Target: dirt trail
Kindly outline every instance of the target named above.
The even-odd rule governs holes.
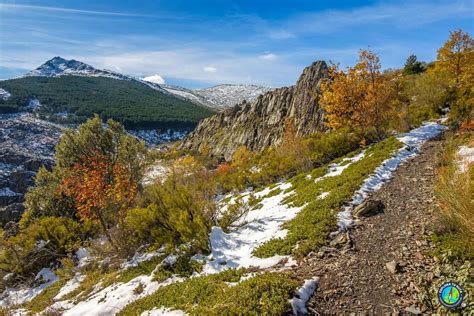
[[[385,206],[384,212],[374,216],[361,219],[360,223],[350,230],[350,243],[339,249],[327,249],[322,253],[310,257],[298,268],[298,274],[306,278],[320,276],[319,287],[307,305],[311,314],[330,314],[354,312],[365,312],[371,314],[421,312],[426,312],[421,305],[417,305],[416,294],[423,290],[418,287],[420,276],[432,278],[435,260],[427,254],[433,247],[428,240],[431,225],[434,220],[433,214],[436,208],[433,193],[433,185],[435,178],[434,165],[441,146],[441,140],[432,140],[425,144],[420,155],[405,163],[394,173],[394,178],[369,198],[382,201]],[[386,263],[396,261],[396,271],[389,272]]]

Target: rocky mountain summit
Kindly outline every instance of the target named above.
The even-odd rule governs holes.
[[[9,221],[18,219],[23,211],[23,196],[27,189],[35,183],[33,179],[40,166],[52,167],[53,161],[54,148],[61,134],[62,130],[60,126],[37,119],[31,114],[24,114],[6,114],[0,115],[0,223],[2,226]]]
[[[244,101],[236,106],[201,121],[195,130],[186,137],[181,145],[183,149],[199,150],[207,147],[212,155],[221,156],[228,160],[239,146],[246,146],[249,150],[259,151],[268,146],[280,143],[284,132],[284,124],[289,118],[296,128],[298,136],[308,135],[324,129],[323,122],[323,112],[318,103],[320,83],[327,75],[327,64],[323,61],[317,61],[306,68],[294,86],[279,88],[261,95],[252,102]]]

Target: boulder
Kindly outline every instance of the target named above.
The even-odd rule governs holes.
[[[383,213],[384,209],[384,205],[382,201],[378,200],[367,200],[361,204],[356,207],[353,211],[353,215],[356,217],[367,217],[375,215],[381,213]]]
[[[395,274],[399,272],[399,266],[397,262],[393,260],[394,261],[387,262],[386,265],[387,270],[392,274]]]
[[[13,203],[1,209],[0,210],[0,223],[2,226],[12,221],[14,222],[18,221],[21,217],[25,209],[24,205],[21,203]]]
[[[12,191],[20,193],[26,193],[26,192],[29,187],[34,185],[34,180],[35,172],[31,171],[30,171],[18,170],[20,171],[15,171],[11,173],[9,177],[9,181],[8,185]]]

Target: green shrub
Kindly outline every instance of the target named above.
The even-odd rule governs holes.
[[[176,275],[180,277],[189,277],[195,272],[199,273],[202,271],[203,263],[192,259],[190,254],[185,254],[183,255],[179,255],[175,263],[169,266],[160,266],[155,272],[154,276],[154,280],[159,281],[163,281],[173,275]]]
[[[67,218],[47,217],[43,217],[24,228],[15,236],[11,237],[3,242],[0,255],[0,269],[18,274],[26,277],[35,275],[41,268],[46,267],[59,262],[59,260],[73,253],[87,240],[96,235],[96,228],[88,221],[80,223]]]
[[[208,192],[200,186],[187,182],[185,178],[178,178],[170,177],[163,183],[156,183],[147,187],[143,194],[140,205],[146,206],[142,208],[129,210],[125,220],[125,226],[139,239],[145,242],[151,242],[158,246],[165,244],[178,245],[189,243],[191,247],[198,251],[208,251],[208,235],[212,226],[212,216],[214,212],[215,205],[211,197],[211,192]]]
[[[173,309],[179,309],[194,315],[234,315],[263,314],[278,315],[291,312],[291,307],[289,301],[293,296],[300,283],[292,273],[264,273],[243,281],[233,286],[228,285],[227,282],[239,282],[244,270],[228,270],[215,275],[201,276],[159,288],[154,294],[138,300],[125,307],[118,315],[139,315],[144,311],[163,306]]]

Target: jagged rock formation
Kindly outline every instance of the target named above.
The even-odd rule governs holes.
[[[259,96],[256,100],[250,103],[245,101],[234,107],[201,121],[195,130],[184,139],[181,148],[195,150],[201,150],[207,147],[211,154],[217,156],[223,156],[226,160],[230,159],[234,151],[240,146],[246,146],[249,150],[260,151],[267,147],[281,142],[284,130],[284,124],[288,118],[292,120],[298,134],[302,136],[311,134],[324,129],[323,122],[323,112],[318,103],[321,80],[327,76],[327,64],[323,61],[316,61],[304,70],[295,86],[276,89]]]

